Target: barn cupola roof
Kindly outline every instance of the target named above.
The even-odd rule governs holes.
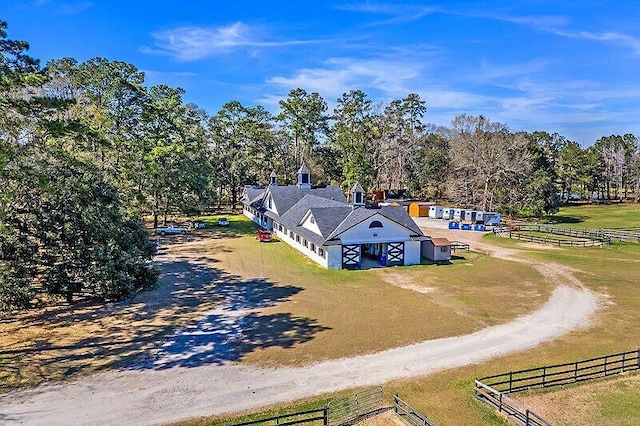
[[[365,196],[364,191],[362,187],[357,181],[350,191],[352,208],[365,207]]]
[[[297,185],[300,189],[309,189],[311,188],[310,177],[310,172],[307,166],[303,163],[300,168],[298,172],[298,176]]]
[[[275,172],[276,171],[272,171],[270,175],[270,183],[268,184],[276,186],[277,184],[277,176]]]

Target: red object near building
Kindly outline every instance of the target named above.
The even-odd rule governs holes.
[[[261,229],[256,232],[255,237],[255,238],[261,242],[268,242],[272,241],[272,235],[270,231],[265,229]]]

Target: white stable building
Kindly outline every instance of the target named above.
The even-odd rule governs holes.
[[[245,215],[261,226],[272,231],[275,235],[324,267],[331,269],[357,269],[378,266],[412,265],[421,263],[421,242],[427,239],[403,207],[386,206],[379,208],[366,208],[363,188],[357,182],[352,189],[349,203],[338,186],[312,187],[308,168],[303,164],[298,172],[298,185],[278,186],[275,173],[271,174],[269,186],[246,186],[241,199]]]

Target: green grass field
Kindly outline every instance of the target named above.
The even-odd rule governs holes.
[[[589,205],[562,207],[556,215],[549,216],[545,218],[545,222],[572,227],[589,228],[636,228],[640,227],[640,205],[636,204],[618,204],[616,205]]]

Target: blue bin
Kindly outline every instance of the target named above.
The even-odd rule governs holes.
[[[474,230],[477,231],[485,231],[485,227],[486,226],[482,225],[477,224],[476,226],[475,224]]]
[[[449,229],[459,229],[459,225],[461,225],[457,222],[452,221],[450,222],[449,223]]]
[[[386,266],[387,262],[387,257],[386,255],[382,255],[380,259],[381,266]]]
[[[464,230],[470,230],[472,229],[471,224],[462,224],[462,225],[461,229]]]

